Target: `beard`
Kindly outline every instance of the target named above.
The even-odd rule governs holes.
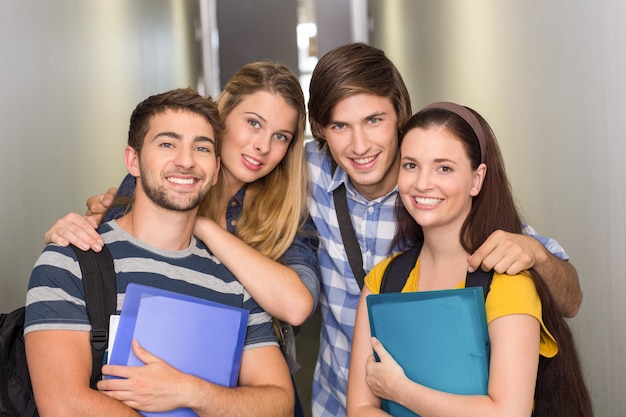
[[[142,187],[147,197],[156,205],[167,210],[183,212],[192,210],[198,207],[208,192],[209,188],[205,190],[201,190],[194,194],[190,194],[186,199],[176,199],[169,195],[164,187],[160,186],[153,186],[149,181],[147,176],[142,171],[140,180],[141,180]]]

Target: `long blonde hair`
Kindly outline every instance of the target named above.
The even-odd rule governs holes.
[[[307,173],[304,146],[304,134],[306,119],[305,101],[298,78],[284,65],[265,61],[260,61],[245,65],[230,79],[216,101],[223,121],[245,96],[260,91],[265,91],[279,95],[298,112],[298,126],[284,158],[270,173],[247,186],[242,212],[235,229],[235,234],[246,243],[271,259],[278,260],[291,244],[306,215]],[[221,169],[216,186],[212,187],[202,204],[199,213],[216,221],[224,214],[220,212],[219,201],[224,188],[225,177]],[[218,143],[218,153],[222,147]]]

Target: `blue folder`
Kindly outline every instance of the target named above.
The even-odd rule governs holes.
[[[111,354],[109,364],[139,366],[144,364],[132,352],[131,343],[134,338],[149,352],[159,357],[177,369],[223,386],[234,387],[237,383],[249,313],[247,310],[157,288],[131,283],[127,288],[115,341]],[[189,408],[182,408],[166,412],[140,412],[145,416],[159,416],[175,417],[197,416]]]
[[[421,292],[372,294],[366,298],[372,335],[378,338],[389,353],[403,368],[407,377],[416,382],[435,389],[451,393],[473,395],[487,394],[489,370],[489,339],[485,311],[483,290],[481,287]],[[417,414],[394,402],[383,399],[381,408],[395,417],[417,416]]]

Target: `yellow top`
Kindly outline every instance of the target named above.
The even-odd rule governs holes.
[[[528,314],[537,319],[541,324],[540,347],[540,355],[552,359],[558,352],[557,342],[544,325],[541,312],[541,302],[529,273],[525,271],[517,275],[510,276],[494,272],[492,283],[485,304],[487,324],[502,316],[517,314]],[[379,293],[383,275],[389,264],[396,255],[382,261],[373,268],[365,278],[365,284],[370,291],[375,294]],[[417,292],[420,266],[420,258],[411,272],[402,292]],[[459,282],[455,288],[465,288],[465,278]]]

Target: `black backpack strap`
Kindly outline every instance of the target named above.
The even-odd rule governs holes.
[[[380,293],[395,292],[400,292],[406,283],[411,271],[415,266],[421,250],[422,244],[420,243],[394,258],[387,267],[383,275],[381,282]],[[485,300],[489,292],[494,270],[486,272],[479,268],[478,270],[467,274],[465,287],[482,287],[484,296]]]
[[[381,282],[380,293],[395,292],[400,292],[406,283],[411,271],[415,266],[423,243],[420,243],[392,259],[385,271]]]
[[[77,257],[81,270],[85,292],[86,309],[91,323],[92,371],[90,385],[94,389],[98,380],[102,378],[101,370],[108,341],[109,316],[115,314],[117,309],[117,293],[116,276],[111,254],[105,245],[100,253],[92,250],[84,251],[72,245],[71,246]]]
[[[471,273],[468,272],[466,279],[466,283],[465,287],[482,287],[485,301],[489,292],[491,283],[493,276],[494,271],[492,270],[486,272],[479,268],[477,270]]]
[[[345,184],[342,184],[333,191],[333,198],[339,227],[343,242],[348,258],[349,263],[354,276],[360,288],[363,288],[365,273],[363,267],[363,262],[362,253],[356,235],[348,209]]]
[[[342,184],[333,191],[333,198],[335,206],[335,210],[342,239],[351,269],[356,280],[359,286],[362,290],[364,283],[365,273],[363,267],[363,259],[360,247],[348,209],[345,184]],[[331,156],[331,176],[333,176],[337,167],[336,161]]]

